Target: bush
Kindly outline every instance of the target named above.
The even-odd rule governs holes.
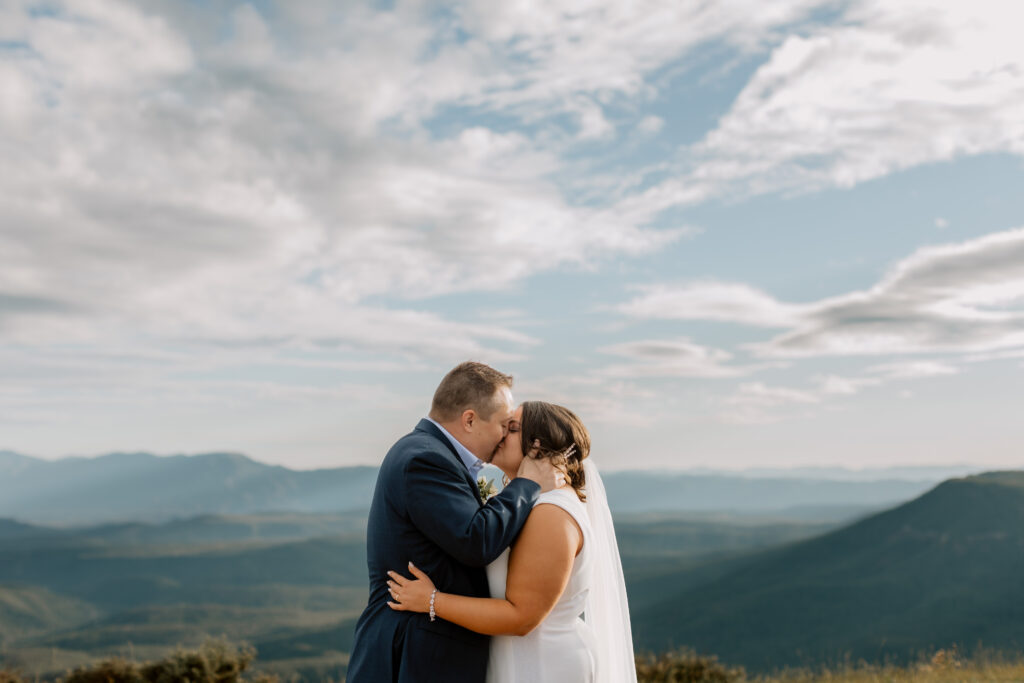
[[[743,668],[729,668],[719,662],[716,657],[699,655],[690,649],[682,649],[658,655],[641,655],[636,657],[638,683],[737,683],[746,679]]]
[[[79,668],[70,673],[64,683],[243,683],[248,680],[254,683],[277,683],[277,677],[263,675],[250,679],[244,679],[242,675],[255,657],[255,650],[249,646],[235,647],[222,640],[209,640],[196,651],[178,650],[164,659],[140,665],[118,658],[107,659],[89,667]]]
[[[135,663],[119,658],[111,658],[87,667],[75,669],[67,679],[67,683],[145,683],[146,679],[141,675]]]

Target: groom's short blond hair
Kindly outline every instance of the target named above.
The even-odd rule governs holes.
[[[489,419],[499,405],[496,394],[503,387],[512,388],[513,376],[502,373],[483,363],[472,361],[466,361],[453,368],[441,381],[434,394],[430,414],[431,418],[441,422],[457,419],[465,410],[472,409],[484,419]]]

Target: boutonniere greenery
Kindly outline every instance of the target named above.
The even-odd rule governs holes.
[[[485,502],[498,493],[498,490],[494,483],[494,479],[486,479],[482,475],[477,482],[481,499]]]

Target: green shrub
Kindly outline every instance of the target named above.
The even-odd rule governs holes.
[[[67,679],[67,683],[145,683],[146,679],[141,674],[136,664],[120,658],[110,658],[89,666],[75,669]]]
[[[243,674],[255,657],[255,650],[249,646],[235,647],[222,640],[209,640],[197,650],[178,650],[161,660],[140,665],[118,658],[111,658],[90,666],[77,669],[70,673],[64,683],[243,683],[247,681],[254,683],[277,683],[277,677],[262,675],[250,680],[243,678]]]
[[[738,683],[746,679],[743,668],[729,668],[720,663],[716,657],[700,655],[690,649],[680,649],[659,655],[641,655],[636,657],[638,683]]]

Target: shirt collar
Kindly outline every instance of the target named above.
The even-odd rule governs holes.
[[[450,441],[460,458],[469,470],[472,476],[476,478],[478,474],[485,464],[478,458],[453,436],[440,424],[428,416],[426,419],[435,425],[445,436]]]

